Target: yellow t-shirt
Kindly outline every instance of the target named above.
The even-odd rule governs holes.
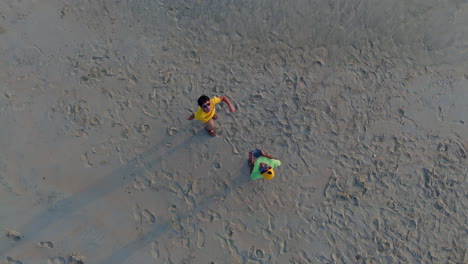
[[[195,112],[194,117],[204,123],[208,122],[211,118],[212,119],[215,114],[216,110],[215,109],[215,105],[221,102],[221,99],[215,96],[211,99],[210,98],[211,108],[210,112],[206,113],[199,105],[197,112]]]

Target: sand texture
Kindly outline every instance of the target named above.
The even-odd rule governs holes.
[[[285,263],[468,263],[468,180],[468,2],[464,0],[333,0],[263,0],[255,1],[233,0],[204,1],[158,0],[0,0],[0,264],[62,264],[169,263],[178,264]],[[185,118],[198,108],[196,101],[200,95],[229,97],[238,111],[232,114],[224,103],[217,106],[216,137],[209,136],[201,122]],[[272,181],[250,181],[247,152],[260,146],[283,162]]]

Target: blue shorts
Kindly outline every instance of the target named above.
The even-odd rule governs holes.
[[[251,154],[252,152],[254,159],[255,159],[261,156],[262,156],[260,149],[256,149],[250,152]]]

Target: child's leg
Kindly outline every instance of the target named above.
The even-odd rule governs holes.
[[[249,152],[249,157],[248,161],[249,165],[252,165],[254,163],[252,161],[254,160],[252,151]]]
[[[216,136],[215,127],[213,119],[211,119],[207,122],[206,123],[206,129],[211,136]]]

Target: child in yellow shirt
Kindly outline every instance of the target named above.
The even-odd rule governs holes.
[[[206,124],[206,129],[211,136],[216,136],[215,126],[213,120],[217,119],[218,117],[216,113],[215,105],[222,102],[226,103],[228,105],[231,112],[234,113],[236,110],[229,99],[225,96],[217,97],[215,96],[211,99],[205,95],[202,95],[198,100],[198,104],[199,106],[196,112],[189,116],[187,116],[187,120],[197,119]]]

